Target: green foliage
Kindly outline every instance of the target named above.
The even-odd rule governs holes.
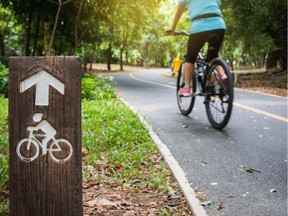
[[[7,192],[8,184],[8,133],[8,123],[7,119],[8,113],[8,99],[5,98],[0,96],[0,105],[1,109],[0,116],[0,215],[5,215],[8,211],[8,198],[6,193],[6,195],[2,193],[5,189]]]
[[[9,202],[8,199],[3,199],[5,198],[0,197],[0,215],[8,215],[9,206]],[[1,191],[0,193],[1,195]],[[4,200],[1,200],[2,199]]]
[[[149,139],[148,131],[144,127],[136,115],[121,102],[117,100],[108,100],[92,101],[84,100],[82,105],[83,114],[82,118],[83,134],[83,146],[88,152],[88,161],[98,168],[98,172],[90,173],[90,180],[100,180],[105,181],[108,174],[113,176],[112,180],[119,184],[131,185],[132,180],[141,179],[141,185],[166,191],[168,190],[166,184],[167,178],[167,171],[164,163],[155,165],[151,159],[157,154],[157,148],[153,142]]]
[[[0,96],[0,105],[1,109],[0,116],[0,154],[5,155],[3,156],[8,156],[8,99],[3,97],[4,96]]]
[[[172,25],[177,6],[177,1],[157,0],[140,0],[136,1],[126,0],[118,1],[92,0],[86,1],[82,0],[60,1],[69,3],[63,5],[58,21],[52,49],[54,55],[80,55],[86,68],[86,64],[96,60],[107,63],[109,69],[111,63],[129,64],[133,63],[149,65],[169,66],[174,57],[182,57],[186,51],[187,37],[164,37],[164,30]],[[221,56],[238,66],[243,65],[258,67],[287,67],[287,0],[268,1],[250,0],[222,0],[223,15],[227,25],[226,37]],[[51,1],[27,0],[0,0],[0,56],[6,58],[12,55],[45,55],[56,19],[55,12],[59,7],[59,2],[55,0]],[[179,21],[178,28],[189,31],[190,23],[186,12]],[[263,61],[268,58],[267,62]]]
[[[6,157],[0,153],[0,191],[2,191],[2,190],[7,188],[8,180],[8,161]]]
[[[8,94],[8,70],[5,66],[0,63],[0,94],[2,94],[6,96],[7,98]]]
[[[287,66],[287,1],[285,0],[268,1],[248,0],[239,1],[235,0],[224,0],[223,4],[225,8],[224,13],[227,22],[229,34],[229,39],[228,43],[232,43],[237,46],[241,43],[243,49],[242,56],[245,56],[245,61],[249,61],[258,66],[264,66],[264,63],[259,56],[268,54],[268,67],[275,66],[280,64],[284,70]]]
[[[82,97],[83,99],[94,100],[99,100],[116,98],[116,94],[114,89],[113,88],[113,77],[98,77],[93,75],[85,74],[82,79]]]

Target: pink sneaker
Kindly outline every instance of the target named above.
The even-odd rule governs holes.
[[[223,80],[227,79],[227,75],[224,73],[222,74],[220,74],[220,79]]]
[[[192,88],[181,88],[178,92],[179,95],[186,96],[191,96],[192,94]]]
[[[226,74],[222,74],[222,77],[220,73],[220,78],[222,82],[224,89],[227,90],[228,82],[227,75]]]

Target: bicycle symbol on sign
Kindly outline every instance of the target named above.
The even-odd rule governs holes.
[[[32,161],[38,157],[40,153],[40,147],[44,156],[48,151],[53,160],[60,163],[63,163],[69,160],[72,155],[73,151],[72,145],[67,140],[62,138],[58,139],[55,139],[56,131],[47,120],[42,120],[43,113],[36,113],[33,117],[34,122],[39,122],[39,124],[35,126],[30,126],[26,129],[29,131],[29,138],[24,138],[18,142],[16,149],[17,154],[21,160],[28,162]],[[44,133],[36,134],[32,132],[40,130]],[[50,146],[48,148],[48,142],[51,140]],[[38,139],[42,137],[42,140]]]

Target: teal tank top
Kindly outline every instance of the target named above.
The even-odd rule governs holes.
[[[226,25],[225,22],[222,17],[221,8],[221,2],[218,0],[179,0],[179,4],[186,4],[188,8],[188,12],[191,23],[190,32],[192,34],[207,31],[219,29],[226,29]],[[220,16],[214,17],[204,18],[193,20],[194,18],[205,14],[216,14]]]

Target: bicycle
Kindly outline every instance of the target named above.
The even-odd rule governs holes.
[[[47,148],[47,143],[46,145],[42,144],[42,142],[36,137],[43,137],[46,135],[40,134],[34,134],[32,129],[28,127],[29,132],[29,136],[28,138],[24,138],[18,142],[16,149],[16,152],[19,158],[24,161],[29,162],[33,161],[35,159],[39,156],[40,152],[40,150],[39,145],[42,149],[42,155],[46,155],[49,151],[50,155],[54,161],[61,163],[63,163],[69,160],[72,155],[73,151],[72,145],[65,139],[55,139],[55,137],[52,138],[52,142],[49,148]]]
[[[206,64],[205,59],[203,55],[200,50],[197,59],[195,63],[195,72],[192,77],[191,85],[193,92],[191,95],[187,96],[180,95],[178,91],[185,86],[185,75],[184,66],[185,62],[183,61],[178,72],[177,79],[177,86],[176,90],[178,106],[180,111],[183,115],[188,116],[192,112],[195,102],[196,96],[203,96],[206,110],[207,117],[212,127],[216,129],[221,130],[227,125],[231,116],[232,111],[234,94],[234,90],[233,77],[227,64],[224,60],[220,58],[216,58],[212,60],[209,64]],[[225,84],[220,78],[219,74],[220,66],[227,76],[227,80]],[[190,34],[184,31],[177,31],[173,34],[167,32],[166,35],[172,35],[176,36],[181,35],[190,36]]]

